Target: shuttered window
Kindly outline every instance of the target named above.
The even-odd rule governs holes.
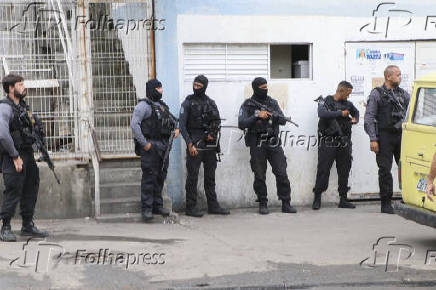
[[[197,75],[202,74],[206,75],[211,81],[227,81],[250,80],[258,76],[268,78],[269,72],[269,48],[267,44],[184,44],[184,61],[183,68],[185,81],[192,81]]]

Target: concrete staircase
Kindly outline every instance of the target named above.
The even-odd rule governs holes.
[[[139,158],[128,158],[130,159],[105,160],[100,163],[100,188],[101,210],[101,216],[95,218],[99,222],[113,223],[124,222],[141,222],[141,191],[140,193],[142,171],[141,170]],[[177,216],[173,213],[170,217],[166,218],[155,216],[154,222],[161,223],[172,223],[177,222]],[[164,189],[164,206],[171,209],[171,202],[166,194]],[[91,169],[90,178],[90,182],[92,186],[92,196],[94,200],[94,173]]]
[[[140,160],[136,158],[131,159],[115,160],[108,160],[100,162],[100,188],[101,210],[101,216],[96,219],[101,222],[125,222],[129,221],[131,222],[140,221],[141,217],[140,189],[141,181],[141,175]],[[90,182],[92,186],[92,196],[94,200],[94,173],[91,169],[90,176]]]
[[[91,47],[94,103],[95,115],[95,127],[100,149],[103,153],[132,153],[134,148],[132,133],[130,129],[130,121],[131,115],[137,102],[136,89],[133,83],[133,78],[130,72],[121,41],[116,30],[91,30]],[[90,12],[93,16],[98,18],[98,15],[111,15],[111,4],[92,4],[90,7]]]

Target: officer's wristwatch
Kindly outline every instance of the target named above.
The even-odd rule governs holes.
[[[258,118],[259,116],[259,111],[257,110],[256,110],[254,115],[256,115],[254,116]]]

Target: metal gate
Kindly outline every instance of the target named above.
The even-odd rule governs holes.
[[[35,2],[26,0],[16,1],[9,0],[0,2],[0,53],[1,63],[0,76],[10,73],[20,74],[25,78],[28,89],[27,101],[34,113],[40,116],[46,129],[48,150],[57,158],[88,158],[91,149],[90,142],[98,146],[102,154],[113,155],[130,155],[134,152],[130,125],[130,118],[138,97],[144,94],[145,82],[148,77],[148,31],[146,26],[138,27],[139,21],[149,19],[149,6],[146,1],[87,1],[73,1],[47,0]],[[136,26],[132,27],[135,20]]]

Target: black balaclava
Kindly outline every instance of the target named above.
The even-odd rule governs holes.
[[[252,87],[254,92],[253,98],[254,97],[258,100],[262,101],[266,99],[268,91],[268,89],[262,89],[258,87],[260,86],[267,83],[267,81],[266,79],[261,77],[258,77],[254,79],[252,83]]]
[[[193,89],[194,93],[195,96],[199,97],[204,96],[208,85],[208,78],[203,75],[198,75],[194,80],[194,82],[196,82],[200,83],[204,85],[203,88],[199,89]]]
[[[150,79],[146,84],[146,93],[148,98],[155,102],[156,102],[162,99],[162,94],[157,91],[156,88],[158,88],[162,87],[162,83],[156,79]]]

